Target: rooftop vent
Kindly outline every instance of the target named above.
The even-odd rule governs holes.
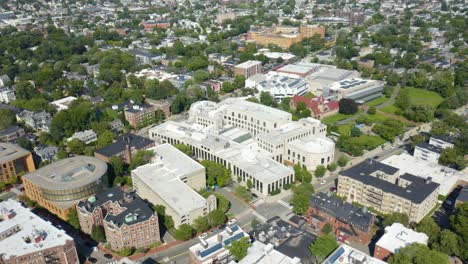
[[[96,202],[96,197],[94,196],[92,196],[88,198],[88,202],[92,203]]]

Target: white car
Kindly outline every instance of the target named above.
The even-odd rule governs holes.
[[[93,251],[96,252],[98,251],[98,248],[97,247],[93,247]]]
[[[229,221],[228,220],[228,225],[232,225],[236,223],[238,221],[234,218],[232,219]]]
[[[323,180],[319,183],[322,185],[324,185],[326,182],[326,180]]]
[[[202,233],[199,237],[199,239],[204,239],[209,235],[206,233]]]

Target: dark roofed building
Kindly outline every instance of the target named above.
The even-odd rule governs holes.
[[[456,200],[456,204],[460,204],[463,203],[468,202],[468,185],[464,186],[463,186]]]
[[[159,225],[157,216],[147,204],[133,192],[124,192],[118,187],[114,187],[104,192],[102,192],[81,201],[77,205],[77,209],[81,230],[87,234],[91,234],[93,226],[103,226],[106,234],[106,239],[110,244],[112,249],[119,250],[125,247],[145,248],[156,242],[160,241]]]
[[[349,240],[360,242],[358,243],[368,244],[372,237],[372,226],[374,225],[375,217],[365,207],[361,208],[346,202],[336,197],[321,192],[310,198],[310,205],[307,213],[307,217],[310,224],[318,230],[322,230],[324,226],[328,223],[332,226],[332,230],[336,237],[340,238],[342,241]]]
[[[422,178],[406,173],[400,176],[400,170],[396,168],[371,159],[367,159],[353,167],[340,173],[338,180],[338,195],[347,197],[348,202],[357,202],[365,206],[370,207],[385,214],[389,214],[395,212],[401,212],[407,214],[412,222],[419,222],[437,203],[437,198],[440,186],[439,184],[431,181],[431,178]]]
[[[16,125],[12,126],[11,126],[1,131],[0,132],[0,141],[2,141],[7,142],[16,140],[16,139],[25,135],[25,133],[24,129]]]
[[[301,263],[306,264],[313,263],[313,259],[309,250],[303,250],[308,248],[312,242],[316,240],[316,236],[306,230],[307,226],[305,222],[300,221],[301,225],[293,225],[285,221],[278,217],[270,218],[266,223],[259,223],[256,228],[251,231],[250,234],[254,239],[266,244],[270,244],[274,245],[276,250],[291,258],[297,257],[297,258],[301,259]]]
[[[94,154],[96,158],[98,158],[104,161],[109,162],[111,157],[115,156],[120,157],[123,161],[127,163],[131,163],[133,153],[134,154],[140,150],[144,150],[155,146],[155,142],[147,138],[142,137],[131,133],[128,133],[118,137],[116,141],[100,149],[96,150]]]

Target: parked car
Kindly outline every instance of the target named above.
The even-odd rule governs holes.
[[[326,180],[323,180],[319,183],[322,185],[326,184]]]
[[[199,237],[199,239],[204,239],[209,235],[206,233],[202,233]]]
[[[232,225],[236,223],[238,221],[234,218],[228,221],[228,225]]]
[[[330,189],[328,189],[332,192],[334,192],[338,189],[335,187],[330,187]]]

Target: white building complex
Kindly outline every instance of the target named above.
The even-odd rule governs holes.
[[[201,165],[174,147],[168,144],[163,144],[147,150],[154,152],[154,156],[151,163],[139,167],[132,171],[132,176],[133,186],[137,193],[142,199],[146,199],[153,204],[163,205],[166,209],[166,214],[173,218],[175,227],[185,224],[193,224],[195,219],[201,216],[204,216],[216,209],[216,197],[212,194],[206,199],[196,192],[196,190],[205,189],[206,185],[205,174],[205,168]]]
[[[363,103],[382,96],[385,82],[376,80],[369,80],[358,78],[349,78],[331,84],[324,88],[323,95],[327,98],[332,98],[338,100],[345,98],[352,99],[359,103]]]
[[[290,165],[295,163],[306,165],[308,169],[313,170],[319,164],[326,166],[334,160],[334,142],[326,137],[326,126],[319,121],[311,118],[307,118],[294,122],[290,113],[247,101],[241,98],[231,98],[219,103],[205,101],[194,103],[190,109],[189,118],[186,122],[179,122],[169,121],[161,125],[151,128],[149,132],[151,138],[161,143],[177,144],[182,143],[188,145],[198,159],[215,161],[222,164],[231,170],[233,177],[245,184],[250,179],[253,184],[252,191],[258,195],[265,196],[273,191],[293,182],[294,178],[294,171],[282,163]]]
[[[258,90],[259,93],[264,92],[269,92],[273,96],[276,101],[280,101],[286,97],[292,97],[295,95],[305,95],[308,91],[308,84],[303,78],[295,77],[284,76],[274,72],[270,72],[266,74],[257,74],[251,77],[245,81],[245,87],[254,89]]]

